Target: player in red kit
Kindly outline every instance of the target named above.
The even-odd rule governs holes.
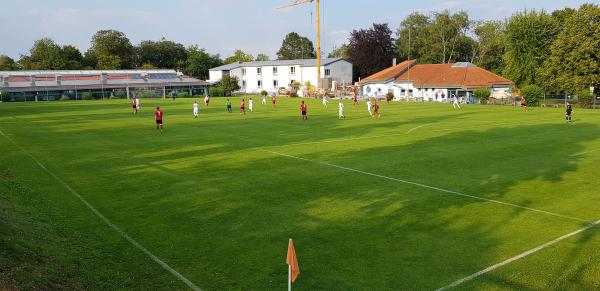
[[[307,120],[307,107],[304,101],[303,100],[300,106],[302,116],[302,120],[305,121]]]
[[[155,113],[156,129],[158,130],[159,128],[162,132],[163,126],[163,113],[160,109],[160,107],[157,107]]]
[[[137,103],[136,98],[132,98],[132,104],[133,114],[137,114],[138,110],[137,107]]]
[[[245,101],[243,98],[242,101],[240,103],[240,114],[244,114],[245,116]]]

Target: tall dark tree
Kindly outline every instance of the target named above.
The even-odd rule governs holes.
[[[126,37],[124,33],[114,30],[100,30],[93,35],[91,48],[86,52],[86,56],[89,62],[94,63],[94,66],[99,69],[132,69],[135,65],[135,50],[129,39]]]
[[[277,54],[279,60],[302,59],[316,58],[316,52],[312,42],[308,38],[301,36],[295,32],[291,32],[283,39],[282,45]]]
[[[547,59],[539,72],[542,80],[541,85],[550,91],[571,93],[575,92],[586,91],[592,86],[596,87],[600,86],[600,8],[598,5],[584,4],[569,17],[565,20],[563,29],[554,42],[551,47],[551,55]]]
[[[9,71],[16,70],[19,68],[18,67],[14,60],[11,58],[5,55],[0,55],[0,71]]]
[[[61,50],[62,55],[65,60],[65,69],[75,70],[82,69],[83,65],[83,56],[79,49],[72,45],[64,45]]]
[[[529,11],[531,12],[522,12],[515,14],[508,20],[505,40],[506,48],[504,58],[505,67],[502,73],[521,87],[532,84],[537,84],[537,71],[545,60],[550,56],[550,48],[556,37],[561,30],[556,20],[545,12]]]
[[[374,73],[389,67],[392,65],[393,58],[397,56],[395,50],[394,40],[392,37],[392,32],[387,24],[373,24],[373,28],[356,30],[351,33],[348,46],[348,56],[349,60],[353,65],[355,73],[355,78],[364,78]]]
[[[161,68],[172,69],[176,67],[186,60],[187,56],[186,49],[182,44],[167,40],[163,38],[159,41],[150,41],[152,40],[143,41],[135,48],[137,57],[136,63],[138,67],[145,64],[149,64],[157,68]]]
[[[196,46],[192,46],[188,48],[187,53],[188,56],[184,66],[183,71],[185,74],[205,80],[209,78],[209,69],[219,66],[223,64],[223,62],[218,54],[214,55],[209,54],[203,49]]]

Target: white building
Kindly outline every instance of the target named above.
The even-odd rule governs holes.
[[[270,92],[274,92],[281,88],[286,88],[296,81],[303,85],[308,82],[312,85],[317,85],[317,72],[316,59],[299,59],[293,60],[257,61],[240,63],[240,62],[229,64],[214,68],[209,70],[209,83],[217,82],[221,80],[222,76],[227,74],[238,77],[240,84],[240,92],[251,93],[257,93],[263,90]],[[339,84],[352,84],[352,64],[340,58],[329,58],[321,60],[321,76],[323,81],[322,86],[328,88],[334,80]]]
[[[446,102],[454,96],[464,98],[471,102],[477,102],[472,97],[473,89],[484,88],[490,89],[493,98],[505,98],[510,95],[510,89],[513,82],[484,69],[478,67],[470,63],[462,62],[451,64],[417,64],[415,60],[409,60],[376,73],[360,81],[362,95],[375,96],[380,91],[382,95],[393,93],[396,100],[407,100],[412,99],[426,101]]]

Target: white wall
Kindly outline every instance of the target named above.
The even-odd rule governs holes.
[[[209,82],[216,82],[220,81],[223,75],[223,71],[219,70],[214,71],[210,70],[209,73]]]

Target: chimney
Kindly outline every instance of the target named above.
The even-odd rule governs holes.
[[[396,66],[397,64],[397,59],[395,58],[393,58],[393,66]]]

